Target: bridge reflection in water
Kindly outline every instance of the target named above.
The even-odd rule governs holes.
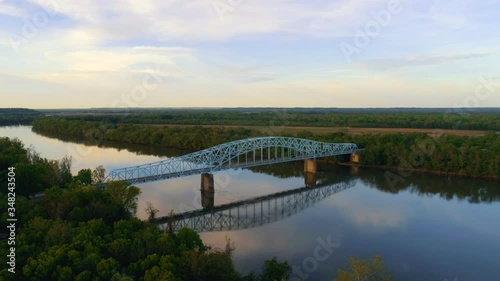
[[[169,232],[176,232],[185,227],[195,230],[197,232],[206,232],[236,230],[256,227],[275,222],[295,214],[334,194],[352,187],[355,185],[356,180],[349,180],[344,182],[329,184],[324,184],[313,187],[306,187],[253,198],[214,207],[209,206],[213,203],[213,194],[202,194],[202,201],[208,208],[174,215],[170,217],[162,217],[157,219],[157,223],[160,228]],[[204,200],[203,196],[208,196]]]

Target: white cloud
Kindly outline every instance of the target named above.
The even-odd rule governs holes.
[[[391,58],[377,59],[362,61],[357,64],[363,68],[375,70],[390,70],[398,68],[411,67],[427,66],[445,64],[463,60],[474,59],[483,59],[491,56],[494,54],[484,53],[471,53],[467,54],[447,55],[436,55],[416,56],[396,58]]]
[[[86,1],[58,0],[58,12],[89,28],[98,28],[106,35],[107,40],[124,40],[134,38],[150,38],[158,40],[171,40],[175,39],[189,41],[212,40],[225,40],[238,36],[255,34],[283,32],[294,35],[331,37],[350,36],[354,34],[354,27],[364,23],[371,18],[370,11],[378,11],[387,7],[387,0],[365,1],[352,1],[342,0],[314,5],[304,2],[277,0],[271,3],[263,0],[244,1],[224,13],[223,19],[220,18],[212,0],[203,1],[185,0],[155,1],[146,1],[130,0],[117,2],[92,0]],[[48,5],[46,0],[29,0],[47,9]],[[224,0],[219,0],[225,3],[231,3]]]
[[[9,4],[5,3],[5,1],[4,0],[0,0],[0,15],[4,15],[16,17],[22,17],[26,15],[25,11],[24,10]]]

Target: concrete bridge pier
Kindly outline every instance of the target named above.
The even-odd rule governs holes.
[[[201,190],[201,204],[203,209],[212,209],[214,206],[214,198],[215,198],[213,190],[212,192],[203,190]]]
[[[316,159],[306,159],[304,162],[304,174],[305,186],[310,187],[312,187],[316,186],[316,182],[317,164]]]
[[[317,174],[315,173],[305,172],[307,173],[304,173],[305,186],[308,187],[315,187],[317,183]]]
[[[214,192],[214,178],[213,174],[205,173],[201,175],[201,190],[212,192]]]
[[[317,171],[317,164],[316,159],[306,159],[304,163],[304,172],[307,173],[316,173]]]
[[[205,209],[209,209],[214,207],[214,178],[213,174],[206,173],[201,175],[201,203],[203,208]]]
[[[352,153],[350,156],[350,160],[352,163],[356,163],[356,164],[360,163],[360,153],[356,152]]]

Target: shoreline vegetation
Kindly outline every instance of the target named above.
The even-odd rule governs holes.
[[[55,116],[60,116],[70,120],[104,122],[115,124],[123,124],[192,125],[239,126],[278,127],[314,127],[318,129],[330,127],[377,128],[404,128],[464,130],[500,131],[500,108],[372,108],[231,108],[215,109],[104,109],[100,110],[94,109],[86,112],[78,111],[51,111],[46,113]]]
[[[447,175],[493,179],[498,180],[500,176],[500,135],[492,131],[482,136],[430,135],[423,133],[392,133],[355,135],[342,132],[319,134],[315,134],[309,131],[300,131],[293,134],[287,133],[274,131],[272,135],[296,137],[326,142],[353,142],[362,148],[360,166],[405,171],[411,171]],[[43,117],[33,121],[33,131],[40,134],[61,139],[68,138],[78,139],[98,145],[106,141],[134,144],[169,147],[191,150],[199,150],[223,143],[240,139],[270,135],[258,130],[237,127],[167,126],[121,123],[116,124],[104,122],[75,120],[62,117]],[[340,156],[327,159],[332,162],[341,163],[349,162],[344,157]]]

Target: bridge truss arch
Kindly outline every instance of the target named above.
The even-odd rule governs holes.
[[[229,142],[189,154],[153,163],[113,170],[107,177],[113,181],[128,181],[134,184],[176,178],[196,174],[209,173],[234,168],[242,168],[307,159],[312,159],[345,154],[350,154],[359,150],[356,144],[350,143],[327,143],[298,138],[286,137],[258,137]]]

